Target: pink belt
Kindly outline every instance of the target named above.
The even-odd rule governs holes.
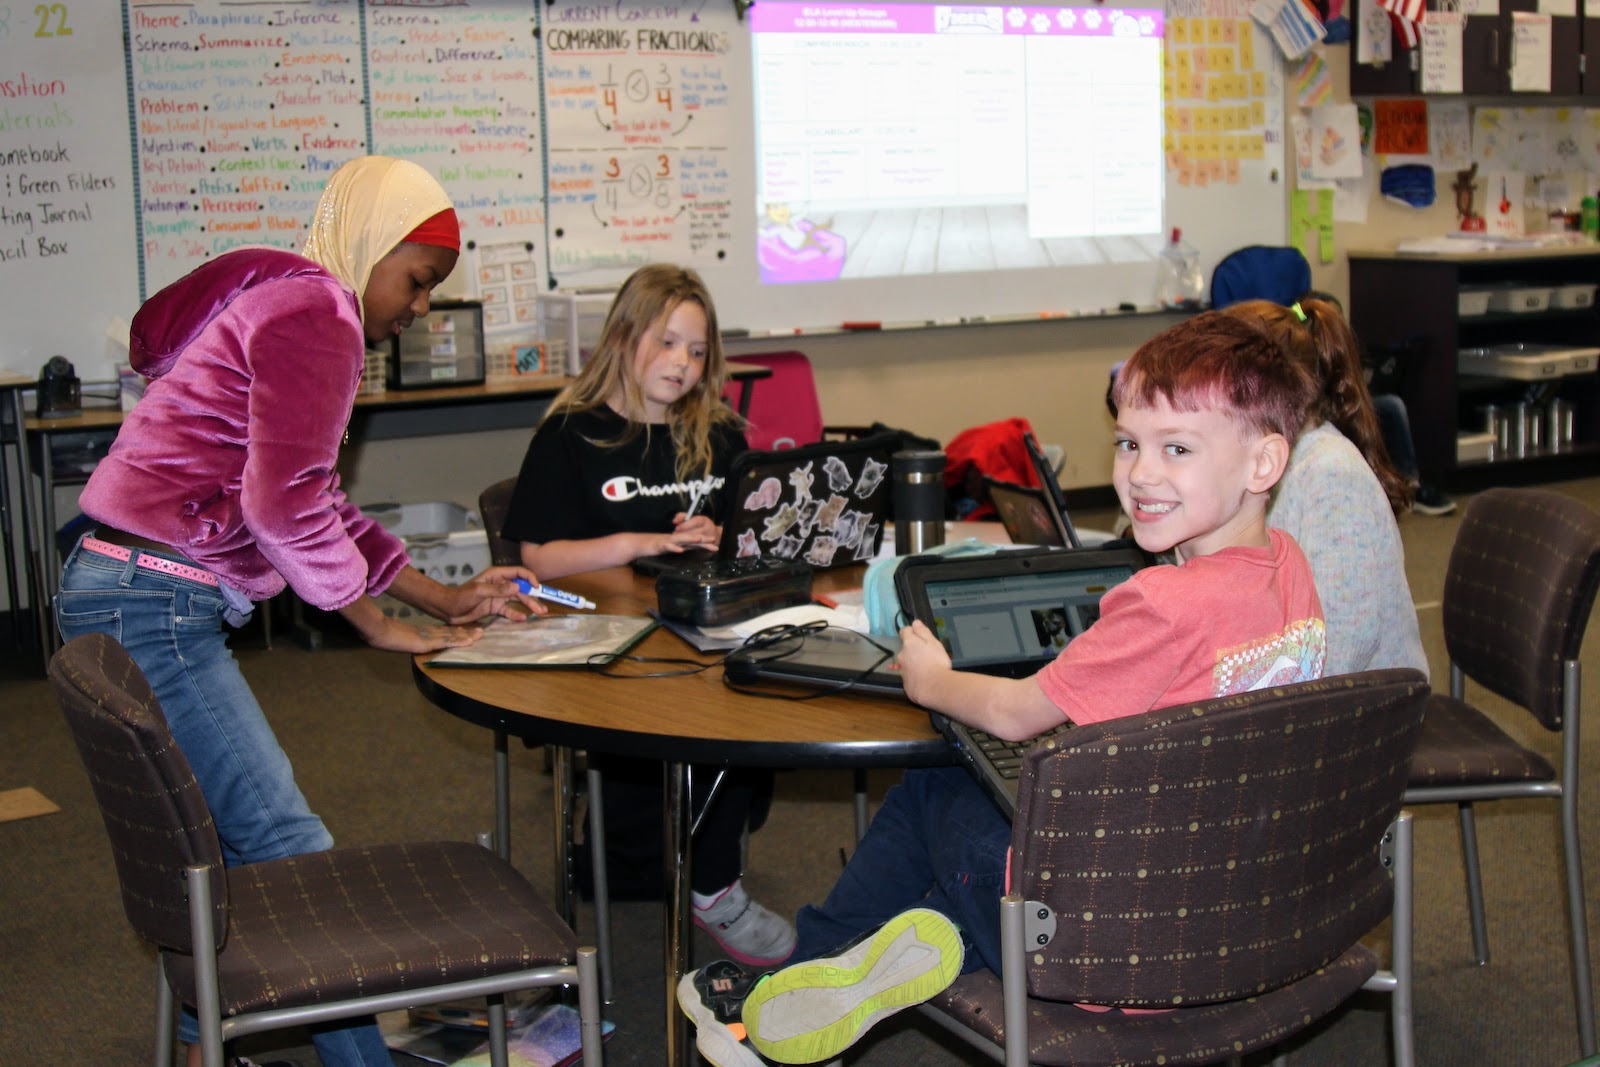
[[[150,554],[147,550],[142,549],[136,566],[168,575],[216,587],[220,585],[218,578],[208,571],[170,559]],[[84,550],[125,562],[131,558],[135,550],[129,547],[108,542],[92,537],[85,537],[81,543]]]

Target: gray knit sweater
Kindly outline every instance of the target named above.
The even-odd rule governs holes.
[[[1268,525],[1286,530],[1300,545],[1311,564],[1328,629],[1326,675],[1394,667],[1414,667],[1428,674],[1428,663],[1421,644],[1414,605],[1405,572],[1403,547],[1395,517],[1381,485],[1357,448],[1331,424],[1324,423],[1302,435],[1294,447],[1286,473],[1275,490],[1267,517]]]

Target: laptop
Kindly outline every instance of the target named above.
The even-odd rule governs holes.
[[[1097,620],[1101,596],[1145,565],[1145,557],[1135,548],[1095,548],[1073,552],[1020,550],[973,558],[926,556],[906,558],[895,575],[903,610],[928,625],[943,641],[956,668],[1015,678],[1033,674]],[[735,650],[724,663],[729,682],[745,685],[780,682],[826,690],[846,690],[906,699],[894,660],[899,640],[837,629],[800,634],[762,649]],[[968,769],[1007,815],[1014,812],[1020,754],[1039,739],[1018,744],[1000,741],[936,713],[930,713],[933,723]]]
[[[1032,433],[1024,433],[1023,442],[1041,486],[1041,494],[1047,515],[1056,531],[1055,545],[1078,549],[1084,547],[1067,511],[1064,493],[1054,471]]]
[[[663,554],[633,561],[635,571],[648,575],[712,559],[773,558],[805,562],[818,570],[864,563],[876,557],[890,510],[890,465],[892,453],[900,447],[901,435],[891,432],[843,441],[824,441],[794,449],[744,452],[734,458],[723,493],[725,513],[717,517],[723,530],[718,550]]]

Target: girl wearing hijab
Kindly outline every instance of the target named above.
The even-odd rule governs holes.
[[[541,605],[517,591],[513,578],[536,580],[524,567],[491,568],[464,585],[444,586],[411,567],[402,542],[346,501],[334,469],[363,367],[364,342],[378,344],[428,312],[431,291],[454,269],[460,246],[458,219],[445,192],[424,169],[403,160],[368,156],[340,166],[323,191],[302,253],[247,247],[216,257],[147,300],[132,322],[131,365],[152,381],[80,495],[80,509],[99,526],[84,536],[66,561],[54,610],[63,639],[100,631],[120,641],[146,676],[209,805],[227,863],[238,865],[328,849],[333,840],[297,787],[289,762],[228,648],[223,624],[240,625],[257,603],[289,587],[309,605],[341,613],[373,647],[416,653],[470,644],[482,631],[466,624],[493,614],[544,613]],[[317,1053],[328,1067],[391,1065],[375,1025],[348,1025],[313,1032]],[[385,592],[443,621],[419,628],[385,616],[372,598]],[[195,1025],[186,1012],[180,1030],[196,1062]]]

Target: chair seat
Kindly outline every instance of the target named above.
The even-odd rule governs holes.
[[[1556,773],[1554,767],[1539,754],[1518,744],[1484,713],[1462,701],[1436,692],[1429,698],[1410,773],[1409,788],[1419,788],[1521,782],[1555,781]]]
[[[1248,999],[1154,1013],[1092,1012],[1064,1002],[1029,999],[1030,1063],[1044,1065],[1078,1065],[1152,1063],[1173,1065],[1214,1063],[1272,1045],[1333,1010],[1375,974],[1379,963],[1372,951],[1358,944],[1311,976],[1273,991]],[[1001,980],[989,970],[963,976],[929,1004],[981,1036],[1003,1046],[1003,996]]]
[[[255,864],[226,871],[231,927],[219,957],[221,1004],[224,1016],[347,999],[568,963],[576,957],[576,938],[525,880],[489,850],[463,841],[344,848]],[[194,1003],[193,957],[166,952],[167,973],[186,1003]]]

